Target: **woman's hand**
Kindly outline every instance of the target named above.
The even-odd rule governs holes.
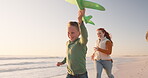
[[[98,51],[98,47],[94,47],[94,50],[95,52]]]
[[[92,54],[91,58],[94,62],[94,58],[95,54],[93,52],[93,56]]]

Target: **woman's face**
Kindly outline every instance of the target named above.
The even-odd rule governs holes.
[[[98,38],[103,38],[105,33],[104,33],[100,30],[97,31]]]

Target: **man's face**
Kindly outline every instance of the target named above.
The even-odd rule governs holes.
[[[69,26],[68,29],[68,36],[70,40],[70,41],[74,41],[79,37],[80,33],[77,29],[77,28],[73,26]]]

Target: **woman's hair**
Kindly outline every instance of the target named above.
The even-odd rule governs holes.
[[[79,32],[79,27],[77,22],[70,21],[68,24],[68,28],[70,26],[74,26]]]
[[[110,35],[104,28],[100,28],[96,30],[99,31],[100,30],[104,33],[106,34],[104,36],[111,41],[112,45],[113,43],[111,39]]]

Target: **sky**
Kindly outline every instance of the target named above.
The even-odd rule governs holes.
[[[0,55],[36,55],[59,56],[65,56],[66,54],[66,41],[68,41],[67,32],[67,23],[70,21],[77,21],[77,19],[78,7],[69,3],[65,2],[65,0],[0,0]],[[145,38],[146,33],[148,30],[148,0],[89,0],[89,1],[98,3],[99,4],[105,7],[105,11],[94,10],[90,9],[86,9],[86,15],[91,15],[93,16],[92,20],[95,24],[95,26],[94,26],[90,24],[85,24],[86,27],[88,31],[88,40],[89,40],[87,45],[88,47],[87,56],[91,56],[91,55],[94,51],[93,52],[93,47],[95,47],[95,43],[98,38],[97,37],[96,33],[96,29],[101,28],[105,28],[112,36],[112,40],[114,43],[113,48],[112,55],[148,55],[148,43]]]

